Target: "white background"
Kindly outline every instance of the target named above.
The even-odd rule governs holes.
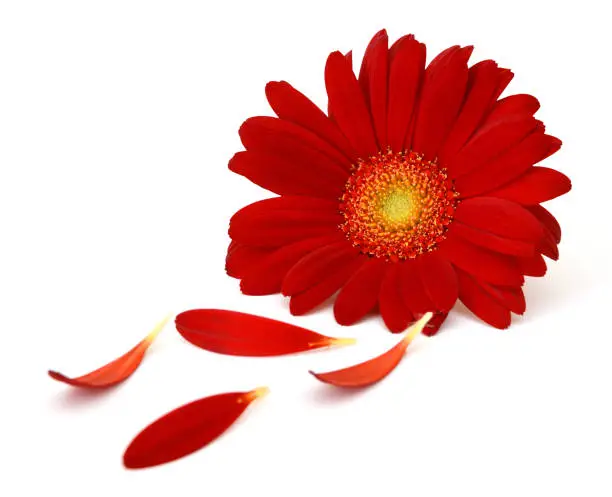
[[[287,496],[383,495],[388,496],[611,496],[612,488],[610,280],[612,276],[610,127],[611,97],[609,17],[602,2],[384,1],[323,2],[41,1],[18,1],[0,3],[0,305],[1,311],[0,494],[4,496],[46,495],[67,497],[123,495],[222,496],[254,495]],[[547,277],[527,282],[528,312],[507,331],[492,330],[459,307],[436,338],[419,337],[398,369],[377,387],[347,396],[314,381],[305,371],[333,369],[375,355],[396,341],[375,316],[350,329],[336,325],[329,309],[301,318],[292,318],[282,297],[244,297],[224,271],[227,220],[236,209],[267,194],[226,169],[227,161],[240,147],[237,128],[249,115],[270,114],[263,91],[266,81],[286,79],[324,107],[323,66],[329,51],[354,49],[357,63],[371,35],[386,26],[392,40],[411,31],[428,46],[428,57],[453,44],[476,44],[473,61],[491,57],[517,74],[508,91],[534,93],[543,104],[538,116],[565,145],[548,163],[573,178],[574,191],[547,206],[560,218],[564,232],[559,263],[551,263]],[[69,375],[80,375],[113,359],[141,340],[164,314],[196,307],[221,307],[275,317],[331,335],[359,337],[360,345],[340,350],[264,360],[218,356],[189,346],[168,325],[138,372],[121,387],[101,395],[87,395],[48,379],[46,369],[57,369]],[[126,472],[120,463],[124,447],[138,431],[161,414],[188,401],[218,392],[250,389],[269,384],[272,394],[253,405],[231,432],[205,450],[176,463],[146,471]]]

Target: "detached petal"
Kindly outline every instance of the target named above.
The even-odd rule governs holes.
[[[123,461],[126,468],[133,469],[140,469],[160,465],[186,456],[206,446],[226,431],[241,415],[253,400],[264,396],[269,391],[265,386],[249,392],[236,392],[217,395],[198,400],[173,410],[145,428],[130,444],[124,454]]]
[[[125,354],[106,365],[90,373],[74,378],[70,378],[56,371],[48,371],[50,377],[58,381],[77,387],[92,389],[99,389],[114,386],[124,381],[134,373],[141,363],[146,352],[159,333],[167,323],[169,317],[158,324],[152,332],[137,345]]]

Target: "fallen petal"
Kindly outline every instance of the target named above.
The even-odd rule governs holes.
[[[140,469],[160,465],[186,456],[206,446],[226,431],[240,416],[250,404],[254,400],[267,394],[269,390],[266,386],[247,392],[237,392],[220,394],[208,397],[189,403],[166,414],[148,426],[135,437],[126,450],[123,457],[123,462],[126,468],[133,469]]]
[[[363,387],[371,385],[381,380],[391,372],[399,363],[403,357],[407,348],[412,341],[423,329],[432,317],[432,313],[428,312],[422,317],[407,331],[402,340],[389,350],[381,355],[362,363],[343,369],[326,373],[317,373],[310,371],[311,374],[320,381],[339,387]]]
[[[346,345],[356,342],[351,338],[334,338],[322,335],[307,329],[291,325],[287,323],[249,314],[226,310],[210,309],[197,309],[181,313],[176,318],[176,327],[179,332],[186,340],[195,345],[206,350],[228,355],[243,356],[276,356],[289,354],[336,345]]]
[[[58,372],[50,370],[48,373],[50,377],[56,380],[76,387],[89,388],[105,388],[113,386],[124,381],[138,368],[147,350],[162,329],[163,329],[170,317],[168,316],[156,326],[154,330],[144,339],[137,345],[125,354],[104,366],[89,373],[75,378],[69,378]]]

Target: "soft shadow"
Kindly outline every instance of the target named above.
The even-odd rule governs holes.
[[[323,405],[328,405],[337,404],[342,402],[346,402],[364,395],[368,391],[376,385],[371,385],[366,387],[348,388],[337,387],[323,384],[314,390],[312,394],[312,400]]]
[[[524,289],[527,305],[526,316],[549,314],[556,311],[561,307],[571,302],[578,294],[583,295],[596,286],[596,282],[585,260],[566,257],[561,254],[560,262],[545,259],[550,272],[542,278],[532,278],[528,277]]]
[[[86,406],[93,406],[101,402],[113,391],[117,390],[121,385],[117,385],[109,388],[90,389],[67,386],[67,390],[60,393],[53,399],[53,402],[57,407],[67,409],[77,409]]]

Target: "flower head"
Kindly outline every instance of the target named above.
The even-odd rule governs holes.
[[[521,314],[526,310],[523,292],[524,276],[543,276],[547,269],[543,256],[557,260],[561,230],[555,218],[540,204],[571,190],[570,180],[559,171],[536,165],[560,149],[561,141],[545,133],[544,125],[533,117],[540,104],[531,95],[521,94],[499,98],[514,74],[488,59],[469,66],[472,47],[453,46],[437,55],[426,67],[425,45],[408,34],[389,47],[385,30],[375,34],[365,53],[358,76],[353,73],[351,54],[330,53],[324,72],[329,101],[327,115],[287,82],[270,82],[265,91],[276,117],[251,117],[241,127],[240,136],[246,150],[236,154],[229,163],[230,169],[279,196],[248,205],[232,216],[226,267],[228,274],[240,279],[243,294],[258,295],[281,292],[290,298],[291,313],[298,315],[308,312],[335,295],[334,314],[339,324],[352,325],[377,307],[390,331],[401,331],[427,311],[437,312],[427,333],[434,334],[458,298],[478,317],[497,328],[509,327],[511,313]]]

